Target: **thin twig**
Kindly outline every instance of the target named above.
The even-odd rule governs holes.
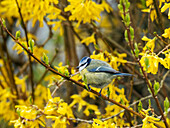
[[[70,81],[83,88],[86,89],[86,86],[84,84],[80,83],[77,81],[73,79],[71,79],[71,78],[60,73],[48,65],[47,65],[39,59],[33,54],[25,47],[18,41],[20,40],[18,40],[10,33],[6,27],[4,27],[2,21],[0,17],[0,23],[5,31],[11,36],[14,41],[18,44],[31,56],[39,63],[46,68],[55,74],[59,75],[69,81]],[[92,89],[91,88],[91,92],[99,96],[103,99],[109,101],[114,104],[115,104],[120,107],[125,109],[130,112],[138,116],[143,119],[144,117],[144,116],[136,112],[129,108],[124,105],[123,105],[116,101],[112,99],[111,99],[108,97],[104,95],[102,95],[98,92]]]
[[[26,26],[24,22],[23,16],[22,15],[21,10],[19,6],[19,4],[17,0],[15,0],[17,5],[18,10],[21,20],[22,25],[21,25],[23,28],[25,33],[27,45],[27,47],[29,47],[28,40],[28,34]],[[32,96],[34,102],[34,89],[33,76],[33,72],[31,58],[30,54],[28,54],[29,63],[30,73],[30,77],[32,92]]]
[[[29,64],[29,62],[26,62],[21,68],[20,70],[19,68],[19,72],[15,75],[18,77],[19,76],[25,71]]]
[[[91,124],[93,123],[93,120],[88,120],[77,118],[68,118],[68,120],[72,120],[70,121],[75,120],[79,122],[83,122]]]
[[[162,37],[161,37],[156,33],[153,34],[161,41],[165,44],[169,44],[167,42],[162,39]]]
[[[12,64],[11,63],[11,59],[8,52],[7,47],[7,45],[5,41],[6,41],[6,39],[3,33],[3,28],[1,28],[3,40],[4,41],[4,45],[6,52],[7,59],[6,57],[5,59],[4,51],[1,46],[3,45],[1,43],[0,46],[0,53],[3,60],[4,65],[2,66],[4,66],[8,76],[10,80],[9,83],[5,77],[5,74],[4,75],[4,76],[3,76],[6,81],[6,82],[8,85],[8,87],[11,87],[11,91],[13,95],[13,90],[15,90],[18,98],[19,98],[19,96],[16,83],[15,82],[13,71]],[[1,71],[2,73],[3,75],[3,71]]]
[[[66,83],[66,80],[63,80],[62,82],[58,84],[57,82],[56,87],[55,89],[54,89],[51,95],[53,97],[55,93],[61,86],[65,81]]]
[[[157,55],[158,56],[166,50],[168,49],[169,46],[170,48],[170,44],[167,45],[167,46],[160,51]]]
[[[80,73],[79,71],[75,73],[70,75],[70,77],[72,77]]]
[[[160,88],[158,89],[158,93],[160,90],[163,86],[164,82],[166,78],[170,72],[170,69],[169,69],[162,78],[161,82],[160,83]]]
[[[158,5],[158,1],[157,0],[153,0],[153,2],[156,12],[158,18],[159,26],[161,30],[161,33],[163,33],[164,27],[163,28],[162,18],[162,14],[160,12]]]

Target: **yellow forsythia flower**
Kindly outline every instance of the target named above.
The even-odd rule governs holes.
[[[105,0],[102,0],[102,4],[100,5],[104,6],[102,7],[106,9],[105,10],[109,13],[114,10],[112,8],[111,6],[107,4]]]
[[[78,110],[79,112],[82,108],[82,107],[87,105],[88,103],[82,99],[83,98],[76,94],[72,95],[71,97],[73,100],[71,104],[68,106],[72,107],[76,104],[78,103],[79,107],[78,106]]]
[[[91,43],[96,44],[96,41],[94,35],[95,37],[95,33],[94,32],[91,36],[86,38],[81,41],[81,43],[85,43],[87,46]]]
[[[109,63],[113,69],[114,68],[116,70],[118,70],[118,67],[122,64],[120,63],[125,63],[128,61],[126,60],[122,59],[128,55],[124,54],[126,53],[120,54],[116,52],[116,53],[118,57],[114,56],[110,53],[106,51],[102,52],[98,53],[100,54],[95,54],[95,50],[92,55],[90,57],[93,59],[98,59],[104,61],[109,62]]]
[[[61,99],[59,98],[61,97],[58,97],[52,98],[51,93],[48,87],[48,101],[49,99],[48,103],[44,109],[44,113],[48,115],[61,116],[67,117],[70,118],[74,118],[74,116],[70,106]]]
[[[168,29],[165,29],[163,34],[162,35],[163,37],[168,38],[170,39],[170,28],[166,28]]]
[[[161,8],[161,12],[165,12],[166,9],[169,9],[168,15],[168,19],[170,19],[170,3],[165,3],[163,7]]]
[[[158,64],[161,63],[165,68],[167,65],[165,61],[166,60],[162,60],[164,59],[157,57],[159,56],[154,55],[144,54],[141,59],[140,62],[142,66],[143,66],[145,71],[147,71],[147,73],[149,73],[156,74],[158,70]],[[148,62],[148,67],[145,66],[147,66],[146,63],[146,59],[148,59],[149,63]]]
[[[92,128],[117,128],[116,124],[112,122],[108,121],[110,120],[104,121],[99,120],[101,119],[93,119],[93,121]]]
[[[69,20],[77,20],[78,22],[77,27],[79,26],[81,22],[86,23],[91,23],[92,20],[99,21],[100,21],[101,17],[100,15],[101,11],[103,11],[104,10],[102,6],[98,4],[97,4],[91,0],[68,0],[69,3],[70,1],[70,5],[69,5],[64,9],[66,12],[69,11],[71,12],[71,17],[70,15]]]
[[[165,61],[167,65],[163,66],[166,68],[170,69],[170,50],[168,50],[162,53],[165,54],[165,58],[164,61]]]
[[[166,128],[164,123],[161,121],[159,120],[161,119],[155,118],[156,117],[146,115],[146,116],[142,121],[143,123],[142,128],[158,128],[153,124],[157,124],[157,125],[162,127],[165,128]]]
[[[153,0],[147,0],[146,2],[146,6],[150,8],[144,9],[141,11],[144,12],[150,13],[150,17],[153,22],[157,17],[156,11],[153,4]]]
[[[155,42],[156,38],[150,39],[145,36],[141,39],[144,41],[148,41],[147,42],[144,48],[143,49],[145,52],[149,47],[152,53],[155,47]]]
[[[94,105],[88,104],[84,111],[82,112],[87,116],[91,115],[90,114],[90,111],[88,110],[93,110],[96,115],[100,115],[101,114],[99,110],[98,111],[98,106]]]
[[[67,117],[63,117],[51,116],[46,116],[47,119],[50,118],[55,121],[52,125],[52,128],[67,128],[67,122],[69,125],[69,123],[66,118]]]

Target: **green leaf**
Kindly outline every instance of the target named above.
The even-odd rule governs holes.
[[[108,86],[107,91],[108,98],[110,95],[110,91]]]
[[[127,30],[126,29],[124,34],[126,42],[130,41],[128,39],[128,37]]]
[[[146,0],[141,0],[141,4],[145,9],[146,7]]]
[[[26,48],[28,47],[24,44],[26,43],[22,43],[22,45]],[[25,51],[26,51],[23,47],[22,49]]]
[[[121,0],[119,2],[121,6],[123,4],[123,0]]]
[[[130,3],[131,2],[126,2],[125,5],[125,12],[128,12],[129,11]]]
[[[4,27],[6,27],[6,23],[4,19],[2,17],[2,23]]]
[[[140,100],[138,106],[138,111],[140,112],[142,109],[142,102]]]
[[[15,35],[16,39],[18,39],[20,38],[20,35],[21,33],[19,29],[16,33],[16,37]]]
[[[135,49],[134,49],[136,57],[140,56],[139,55],[139,53],[138,44],[136,42],[134,43]]]
[[[120,4],[118,4],[118,9],[119,7],[120,12],[123,12],[123,6]]]
[[[169,103],[169,101],[167,97],[166,97],[164,101],[164,110],[167,116],[168,113]]]
[[[149,66],[149,60],[146,56],[144,60],[146,67],[146,72],[148,70]]]
[[[34,40],[33,39],[29,39],[29,42],[28,42],[31,53],[33,53],[34,44]]]
[[[89,90],[89,88],[87,84],[85,84],[85,87],[88,92]]]
[[[151,85],[151,89],[153,86],[149,79],[149,83]],[[148,90],[150,92],[150,94],[152,94],[152,92],[151,92],[150,88],[148,87]],[[148,85],[149,86],[149,85]]]
[[[96,44],[94,44],[94,46],[96,50],[100,50],[99,46]]]
[[[94,112],[92,109],[88,109],[88,110],[90,113],[91,114],[95,113]]]
[[[43,55],[43,61],[46,62],[44,63],[48,65],[49,64],[49,60],[46,54],[44,52]]]
[[[121,97],[120,100],[121,104],[125,105],[124,101]]]
[[[130,21],[130,16],[128,12],[125,17],[125,23],[127,27],[129,26],[131,22]]]
[[[151,106],[151,100],[150,99],[148,100],[149,104],[149,109]]]
[[[16,111],[19,116],[20,116],[20,112],[21,112],[20,108],[17,108]]]
[[[156,96],[158,92],[158,90],[160,86],[159,82],[153,81],[155,82],[154,85],[154,92]]]
[[[87,84],[87,79],[85,75],[84,75],[82,79],[84,81],[86,89],[89,90],[89,88]]]
[[[33,101],[32,96],[30,96],[28,97],[30,104],[33,104]]]
[[[134,30],[130,25],[130,32],[132,41],[134,38]]]

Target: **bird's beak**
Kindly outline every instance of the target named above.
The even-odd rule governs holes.
[[[76,69],[79,69],[80,67],[81,66],[77,66]]]

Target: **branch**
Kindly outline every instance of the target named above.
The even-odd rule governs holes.
[[[55,93],[61,86],[66,80],[63,80],[62,82],[58,84],[59,83],[56,83],[57,85],[55,89],[53,91],[51,95],[53,97]]]
[[[21,26],[23,27],[25,34],[26,37],[27,47],[29,47],[28,40],[28,34],[26,26],[24,22],[20,7],[19,6],[18,2],[19,1],[15,0],[17,5],[18,10],[21,20]],[[28,54],[29,61],[30,75],[31,84],[32,92],[32,96],[34,102],[34,89],[33,76],[33,72],[31,58],[30,54]]]
[[[154,31],[154,35],[161,41],[165,44],[168,44],[166,41],[165,42],[161,36],[160,36],[155,32]]]
[[[159,9],[158,5],[157,0],[153,0],[153,3],[158,17],[159,26],[161,30],[161,32],[162,34],[164,29],[162,21],[162,16]]]
[[[86,89],[85,85],[82,85],[84,84],[78,82],[73,79],[69,78],[71,77],[65,76],[65,75],[60,73],[48,65],[47,65],[39,59],[25,47],[18,41],[20,40],[18,40],[10,33],[6,27],[4,27],[2,21],[0,17],[0,23],[5,31],[11,36],[14,41],[18,44],[31,56],[39,63],[47,69],[57,75],[59,75],[69,81],[74,83],[83,88]],[[132,110],[124,105],[123,105],[116,101],[112,99],[110,99],[110,98],[100,94],[100,93],[92,89],[91,88],[91,92],[99,96],[105,100],[109,101],[114,104],[115,104],[120,107],[125,109],[130,112],[138,116],[143,119],[144,118],[145,118],[144,116]]]
[[[25,71],[29,64],[29,62],[26,62],[19,70],[19,72],[15,75],[18,77]]]
[[[129,104],[128,108],[133,106],[140,102],[141,101],[143,101],[147,99],[152,98],[152,95],[147,96],[146,97],[139,99],[141,100],[136,101],[130,105]],[[78,121],[92,124],[93,122],[93,120],[86,120],[78,118],[74,119],[75,118],[69,118],[69,120],[74,120]],[[126,109],[122,110],[118,113],[109,117],[101,119],[103,121],[105,121],[113,118],[117,116],[121,113],[125,111],[125,110]]]
[[[5,35],[3,33],[3,29],[1,28],[3,40],[4,41],[4,45],[5,51],[4,50],[3,48],[2,50],[2,44],[0,44],[0,53],[3,60],[4,66],[6,71],[9,78],[9,81],[7,80],[5,75],[1,69],[0,70],[1,71],[6,83],[7,83],[8,87],[11,87],[11,91],[13,95],[13,90],[15,90],[17,95],[17,98],[19,98],[19,96],[17,88],[15,81],[13,70],[11,62],[11,58],[10,57],[7,49],[7,45],[5,41],[6,41]],[[4,54],[6,54],[3,52],[5,52],[6,50],[7,59]]]
[[[165,117],[162,109],[158,99],[154,92],[154,89],[152,87],[151,83],[150,83],[148,78],[147,75],[147,74],[144,70],[139,60],[139,56],[138,58],[135,53],[134,48],[133,40],[131,39],[131,35],[130,31],[129,26],[126,26],[125,24],[126,31],[127,29],[128,43],[133,53],[135,59],[138,63],[143,75],[144,75],[144,77],[148,86],[155,101],[160,112],[162,116],[166,127],[169,128],[168,124]],[[124,18],[126,16],[125,5],[123,4],[122,3],[123,7],[123,12]]]

